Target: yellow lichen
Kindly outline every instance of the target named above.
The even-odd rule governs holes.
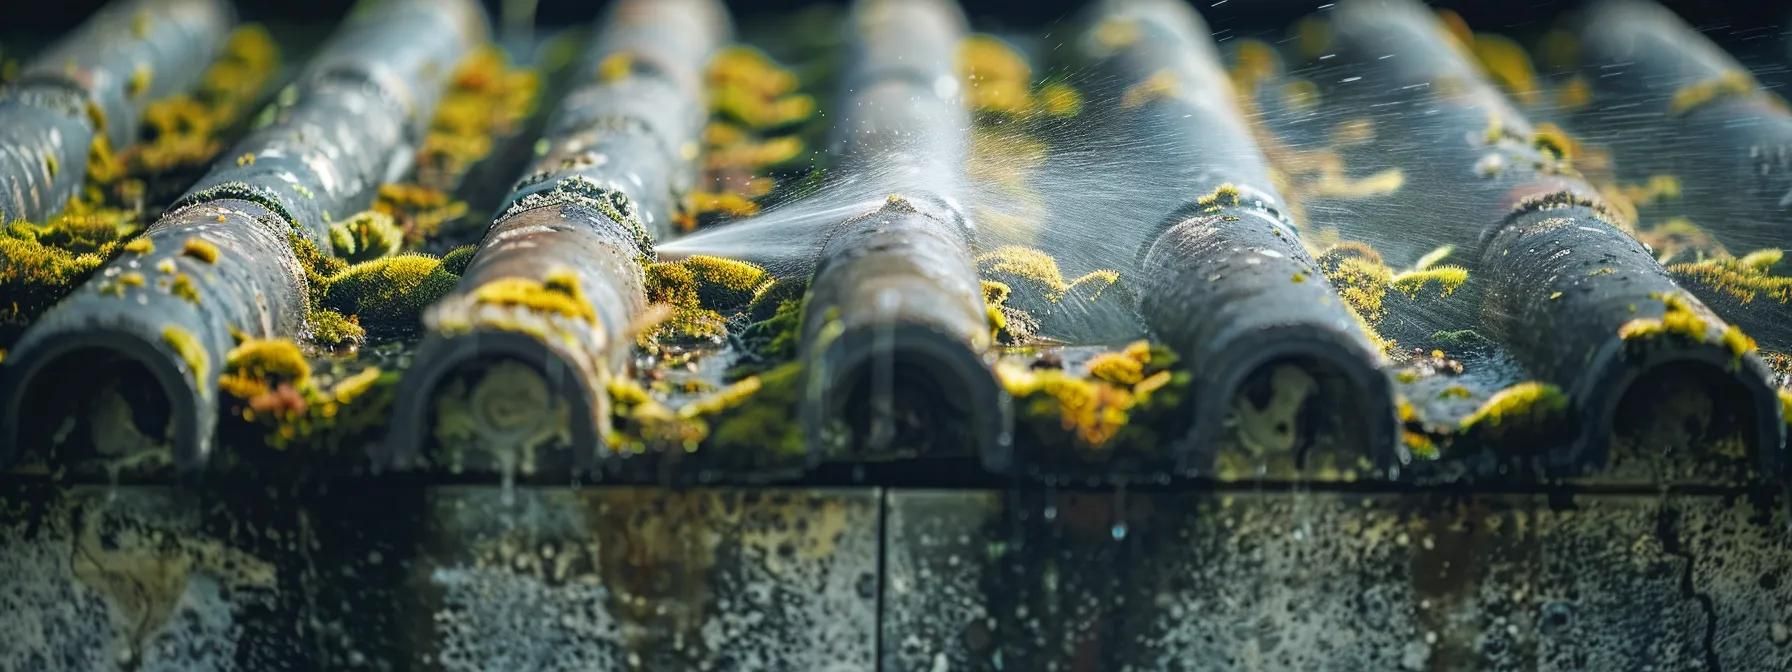
[[[242,399],[252,399],[281,383],[289,383],[301,388],[310,384],[311,367],[295,343],[284,339],[259,339],[251,338],[233,348],[226,356],[224,367],[219,379],[220,388],[232,396]]]
[[[747,47],[731,47],[713,57],[707,74],[711,110],[715,114],[741,123],[752,129],[761,130],[788,126],[808,119],[815,112],[815,101],[810,95],[795,93],[797,82],[795,76],[758,50]]]
[[[162,338],[165,344],[172,348],[179,359],[187,366],[193,377],[196,385],[203,396],[208,388],[207,382],[210,374],[210,360],[205,348],[192,333],[177,325],[166,325],[162,331]]]
[[[197,306],[200,302],[200,297],[197,288],[189,275],[182,273],[176,273],[170,283],[169,288],[169,293]]]
[[[207,264],[213,264],[217,261],[220,251],[215,245],[201,238],[190,238],[183,243],[182,255],[192,258]]]
[[[273,80],[279,65],[279,48],[264,27],[252,24],[239,27],[228,37],[220,55],[201,76],[201,83],[194,92],[151,102],[144,111],[145,140],[130,156],[132,171],[141,174],[160,174],[178,169],[205,166],[223,147],[221,135],[237,122]],[[95,164],[90,156],[90,171]]]
[[[541,313],[559,316],[595,324],[597,319],[596,313],[585,296],[577,274],[567,269],[555,269],[549,271],[541,281],[525,278],[501,278],[481,285],[471,293],[476,304],[519,307]]]
[[[145,255],[153,252],[155,248],[152,241],[146,237],[140,237],[130,241],[123,246],[123,251],[129,252],[140,255]]]
[[[971,109],[979,112],[1018,115],[1026,114],[1034,107],[1029,86],[1032,74],[1029,64],[1017,51],[998,38],[986,35],[973,35],[960,41],[957,60],[959,76],[966,85],[966,103]]]

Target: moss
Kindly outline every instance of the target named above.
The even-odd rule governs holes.
[[[414,183],[386,183],[379,186],[373,209],[390,216],[403,232],[405,241],[414,244],[436,236],[447,225],[464,217],[468,211],[468,203],[454,198],[445,190]]]
[[[92,276],[110,255],[108,245],[100,252],[76,254],[60,248],[43,245],[29,238],[0,235],[0,296],[7,297],[0,301],[0,323],[26,323],[35,318]]]
[[[219,249],[213,244],[200,238],[190,238],[184,242],[181,254],[207,264],[214,264],[220,253]]]
[[[752,354],[762,362],[780,363],[790,361],[796,357],[801,341],[801,328],[804,303],[799,297],[780,301],[771,315],[750,324],[741,331],[741,342],[743,349]]]
[[[313,309],[307,313],[306,323],[310,340],[318,345],[335,350],[355,348],[364,342],[366,333],[355,318],[346,316],[333,310],[321,309]]]
[[[286,339],[257,339],[251,338],[238,345],[227,354],[219,382],[220,388],[232,396],[246,400],[253,400],[284,384],[291,385],[297,390],[303,390],[311,385],[311,367],[296,344]],[[303,410],[302,406],[296,409],[282,407],[280,411]]]
[[[428,188],[446,189],[454,186],[474,164],[490,154],[496,136],[514,133],[536,108],[541,87],[540,76],[528,68],[512,67],[502,49],[486,44],[464,59],[450,78],[450,85],[438,103],[429,128],[420,146],[417,157],[418,181]]]
[[[130,155],[130,169],[133,174],[152,175],[206,166],[223,148],[223,137],[261,96],[277,74],[280,58],[279,48],[264,27],[248,24],[238,28],[228,37],[220,54],[201,76],[199,86],[191,93],[151,102],[144,111],[145,140]],[[145,70],[144,87],[148,84],[148,74]]]
[[[1781,414],[1782,419],[1788,426],[1792,426],[1792,391],[1781,389],[1776,391],[1780,402]]]
[[[1535,70],[1525,49],[1509,38],[1484,33],[1472,35],[1472,53],[1492,79],[1504,88],[1520,102],[1526,105],[1533,105],[1538,102],[1539,96]]]
[[[152,253],[155,249],[152,241],[146,237],[139,237],[132,240],[122,247],[123,251],[130,252],[139,255],[146,255]]]
[[[1451,295],[1467,281],[1469,276],[1468,270],[1462,267],[1453,265],[1442,265],[1423,270],[1407,271],[1393,276],[1389,281],[1392,287],[1411,297],[1416,297],[1427,286],[1434,283],[1438,286],[1442,297],[1447,297]]]
[[[182,273],[176,273],[170,283],[169,292],[173,295],[195,305],[200,305],[201,298],[196,286],[189,275]]]
[[[1673,339],[1689,343],[1715,344],[1726,348],[1733,357],[1732,366],[1739,365],[1742,358],[1756,350],[1756,343],[1733,325],[1727,325],[1712,335],[1712,326],[1692,305],[1686,297],[1679,294],[1651,294],[1653,298],[1663,303],[1665,310],[1659,318],[1634,318],[1620,327],[1618,334],[1632,349],[1647,348],[1656,341],[1663,339]]]
[[[1203,209],[1209,212],[1214,212],[1224,207],[1238,206],[1241,201],[1241,192],[1237,186],[1230,183],[1225,183],[1220,185],[1212,192],[1198,198],[1195,203]]]
[[[142,273],[133,271],[121,274],[117,277],[116,281],[119,285],[127,287],[142,287],[145,283],[145,278]]]
[[[1621,186],[1620,190],[1630,201],[1639,206],[1650,205],[1681,198],[1682,194],[1682,184],[1677,176],[1668,174],[1651,175],[1644,183]]]
[[[975,259],[979,269],[985,277],[994,276],[1012,290],[1024,290],[1041,296],[1050,302],[1057,303],[1072,295],[1088,299],[1098,299],[1104,291],[1118,282],[1120,274],[1111,270],[1096,270],[1066,282],[1055,259],[1043,251],[1036,248],[1016,245],[1005,245],[980,255]]]
[[[205,396],[210,375],[210,360],[205,348],[192,333],[177,325],[166,325],[162,332],[163,340],[187,366],[202,396]]]
[[[472,299],[478,304],[524,308],[542,314],[553,315],[595,324],[598,317],[584,294],[577,274],[569,269],[560,268],[548,270],[541,281],[524,278],[502,278],[482,284],[472,292]]]
[[[1380,322],[1385,316],[1384,298],[1394,276],[1392,270],[1380,262],[1380,257],[1371,250],[1365,255],[1358,246],[1340,245],[1323,252],[1317,260],[1323,273],[1343,300],[1364,319],[1372,324]]]
[[[1454,251],[1454,246],[1450,245],[1445,245],[1423,255],[1414,263],[1413,270],[1423,271],[1432,268],[1450,256]]]
[[[705,255],[694,255],[675,263],[682,265],[690,271],[694,281],[697,299],[704,305],[713,309],[722,310],[744,307],[752,299],[755,292],[768,277],[766,272],[762,267],[748,262]]]
[[[466,245],[455,248],[442,256],[440,269],[456,275],[464,275],[466,270],[476,255],[479,249],[478,245]]]
[[[404,254],[350,265],[326,280],[321,307],[354,317],[365,328],[380,330],[406,330],[419,324],[423,310],[453,290],[459,278],[440,269],[440,260],[426,255]]]
[[[1015,399],[1018,418],[1039,440],[1096,453],[1108,453],[1119,450],[1154,450],[1167,421],[1185,409],[1180,408],[1190,379],[1187,373],[1176,369],[1176,357],[1164,349],[1137,342],[1112,356],[1130,360],[1138,366],[1136,383],[1117,382],[1135,377],[1131,365],[1120,364],[1118,358],[1098,362],[1104,373],[1083,377],[1061,369],[1030,369],[1007,363],[997,364],[997,375],[1007,392]]]
[[[1777,250],[1761,250],[1738,259],[1725,257],[1712,258],[1697,262],[1671,264],[1666,268],[1679,284],[1693,289],[1707,291],[1741,304],[1750,305],[1761,299],[1781,305],[1792,305],[1792,277],[1771,275],[1768,271],[1779,261],[1781,252]]]
[[[1033,110],[1034,103],[1029,87],[1032,76],[1031,67],[1020,53],[1001,39],[987,35],[973,35],[960,41],[957,57],[958,74],[965,87],[966,105],[978,113],[1020,116]]]
[[[1682,116],[1698,108],[1722,99],[1750,95],[1756,92],[1757,87],[1753,77],[1746,72],[1738,70],[1732,70],[1715,77],[1684,86],[1673,93],[1668,105],[1669,115]]]
[[[347,267],[346,262],[323,253],[310,240],[295,233],[289,236],[289,243],[295,258],[306,278],[308,285],[314,293],[320,294],[327,290],[331,277],[344,271]]]
[[[1541,382],[1527,381],[1501,390],[1490,397],[1478,408],[1460,421],[1459,426],[1463,432],[1492,439],[1523,435],[1527,436],[1554,430],[1566,417],[1568,398],[1557,386]]]
[[[356,263],[396,254],[402,246],[404,235],[390,215],[375,209],[358,213],[343,221],[332,223],[329,228],[329,236],[336,257],[351,263]]]

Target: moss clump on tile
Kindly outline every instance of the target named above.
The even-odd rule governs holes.
[[[681,261],[651,263],[646,268],[646,294],[650,302],[668,307],[671,313],[653,332],[642,336],[647,342],[659,338],[687,340],[705,340],[721,338],[727,333],[726,321],[718,310],[746,307],[767,279],[763,269],[748,263],[712,257],[694,258]]]
[[[488,45],[476,50],[460,63],[439,103],[418,153],[418,183],[438,188],[450,188],[476,163],[491,153],[495,138],[516,132],[536,108],[541,86],[540,76],[531,69],[512,66],[501,49]]]
[[[1742,358],[1754,352],[1757,344],[1734,325],[1725,325],[1719,330],[1701,311],[1693,309],[1693,303],[1681,294],[1658,294],[1650,296],[1663,304],[1664,312],[1660,317],[1647,317],[1632,319],[1620,327],[1618,335],[1633,353],[1648,349],[1666,338],[1684,343],[1717,345],[1727,350],[1732,357],[1732,366],[1739,366]]]
[[[321,309],[308,310],[306,320],[308,338],[311,342],[334,351],[352,350],[365,342],[366,332],[359,324],[356,318],[343,315],[333,310]]]
[[[1738,304],[1753,305],[1758,301],[1775,303],[1783,306],[1792,305],[1792,277],[1772,274],[1772,270],[1781,260],[1783,252],[1777,249],[1768,249],[1750,253],[1740,258],[1716,257],[1701,261],[1672,264],[1666,268],[1678,283],[1695,292],[1707,293]]]
[[[1045,446],[1066,446],[1087,456],[1110,455],[1118,452],[1161,451],[1163,440],[1180,430],[1173,426],[1184,414],[1189,374],[1177,368],[1177,358],[1167,350],[1139,341],[1108,358],[1099,357],[1091,364],[1101,370],[1082,375],[1061,369],[1032,369],[1008,362],[997,364],[996,373],[1006,391],[1016,400],[1017,422]]]
[[[281,450],[297,445],[329,451],[347,447],[360,448],[376,439],[372,436],[383,423],[398,377],[371,366],[352,373],[326,373],[315,371],[299,346],[291,340],[248,338],[230,351],[219,379],[220,389],[225,392],[229,419],[242,422],[241,426],[224,428],[226,433],[242,433],[245,427],[254,441],[249,447],[264,445]]]
[[[189,238],[183,244],[182,255],[207,264],[215,264],[220,253],[219,247],[201,238]]]
[[[416,244],[438,235],[446,225],[459,220],[468,213],[468,204],[451,196],[448,191],[415,183],[387,183],[379,186],[373,209],[390,216],[402,231],[405,243]]]
[[[456,275],[463,275],[477,253],[479,249],[477,245],[466,245],[455,248],[442,256],[440,269]]]
[[[1464,434],[1490,440],[1505,440],[1515,437],[1538,437],[1559,431],[1567,416],[1569,401],[1567,395],[1555,385],[1534,381],[1527,381],[1504,389],[1494,394],[1473,412],[1459,422],[1459,427]]]
[[[274,80],[280,65],[279,47],[264,27],[249,23],[238,28],[228,37],[220,54],[201,76],[200,84],[193,92],[151,102],[144,112],[144,140],[137,149],[129,153],[129,171],[136,175],[156,175],[204,168],[221,152],[227,135]],[[95,163],[90,156],[90,172]]]
[[[1056,260],[1042,250],[1018,245],[1002,246],[978,256],[976,262],[981,273],[1007,285],[1013,291],[1033,291],[1052,303],[1060,302],[1075,289],[1083,296],[1096,297],[1119,280],[1119,273],[1105,269],[1092,271],[1069,281],[1064,278]]]
[[[1449,297],[1468,280],[1469,273],[1466,268],[1453,265],[1441,265],[1421,270],[1408,271],[1394,275],[1389,281],[1393,288],[1412,298],[1416,298],[1429,286],[1436,286],[1441,297]]]
[[[375,331],[407,331],[419,326],[423,310],[448,294],[459,281],[459,276],[440,270],[440,260],[426,255],[404,254],[351,265],[327,279],[320,306],[357,319],[361,327]]]
[[[358,213],[342,221],[331,223],[329,227],[329,237],[335,256],[349,263],[357,263],[397,254],[403,244],[404,235],[390,215],[376,210]]]

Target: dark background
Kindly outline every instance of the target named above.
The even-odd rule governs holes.
[[[1787,21],[1792,19],[1792,4],[1781,0],[1672,0],[1665,3],[1696,26],[1715,35],[1739,30],[1768,33],[1778,37]],[[1457,10],[1476,29],[1520,30],[1541,25],[1580,3],[1570,0],[1441,0],[1430,4]],[[68,30],[105,1],[99,0],[0,0],[0,36],[38,35]],[[1214,0],[1196,0],[1196,4],[1215,29],[1258,29],[1278,27],[1326,3],[1322,0],[1224,0],[1214,7]],[[1043,25],[1072,14],[1087,3],[1082,0],[964,0],[963,4],[975,19],[994,20],[1010,26]],[[307,0],[272,2],[239,2],[244,18],[279,22],[328,24],[347,10],[354,0]],[[550,25],[583,24],[596,18],[602,2],[541,0],[538,12],[539,23]],[[809,0],[730,0],[737,16],[749,18],[756,14],[785,11],[819,3]],[[496,17],[498,0],[484,0]]]

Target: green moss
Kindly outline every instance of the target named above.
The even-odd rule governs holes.
[[[1230,183],[1226,183],[1219,186],[1212,192],[1197,199],[1196,204],[1208,212],[1216,212],[1225,207],[1236,206],[1241,203],[1241,191],[1237,186]]]
[[[695,281],[698,300],[705,306],[714,310],[726,310],[743,307],[749,303],[758,287],[768,278],[762,267],[747,262],[705,255],[693,255],[677,263],[689,269]]]
[[[202,397],[209,391],[210,363],[206,350],[192,333],[177,325],[166,325],[162,332],[163,342],[174,350],[177,356],[184,362],[191,373]]]
[[[1417,298],[1426,286],[1436,284],[1442,297],[1449,297],[1468,280],[1469,274],[1468,270],[1462,267],[1453,265],[1443,265],[1420,270],[1407,271],[1393,276],[1389,281],[1392,287],[1412,298]]]
[[[1554,431],[1565,420],[1568,407],[1568,397],[1561,389],[1551,384],[1529,381],[1511,386],[1494,394],[1472,413],[1461,420],[1459,427],[1463,432],[1492,439],[1520,436],[1533,436]]]
[[[405,330],[419,326],[423,310],[452,291],[459,280],[458,276],[439,270],[440,260],[426,255],[406,254],[364,262],[347,267],[327,280],[321,307],[354,317],[365,328],[380,330]]]
[[[801,457],[806,451],[804,436],[791,410],[799,405],[802,395],[804,370],[800,363],[787,363],[748,380],[755,380],[750,397],[738,399],[729,407],[716,413],[712,421],[711,447],[732,455],[752,456],[766,454],[782,458]]]
[[[458,275],[464,275],[466,269],[478,251],[478,245],[465,245],[452,250],[443,256],[441,262],[441,270]]]
[[[330,238],[336,256],[350,263],[357,263],[397,254],[404,241],[404,235],[391,216],[382,212],[369,210],[359,213],[341,222],[332,223],[329,230]]]
[[[682,262],[650,263],[646,269],[646,293],[649,301],[667,307],[669,313],[653,333],[643,335],[644,339],[650,341],[656,338],[695,339],[699,340],[719,338],[726,334],[726,323],[719,312],[705,306],[702,300],[702,283],[696,270]],[[744,293],[750,300],[751,292],[733,292],[722,290],[731,296]]]
[[[1129,346],[1115,356],[1132,360],[1138,367],[1116,364],[1117,359],[1097,364],[1103,371],[1085,377],[1062,369],[1033,369],[1010,363],[1000,363],[995,370],[1004,388],[1014,398],[1018,422],[1035,439],[1051,446],[1065,447],[1090,455],[1105,455],[1123,451],[1161,451],[1161,440],[1179,431],[1174,425],[1185,418],[1183,405],[1191,377],[1176,366],[1176,357],[1167,350],[1140,342]],[[1136,383],[1117,382],[1136,378]]]
[[[306,321],[311,341],[321,346],[335,350],[347,349],[359,346],[365,339],[366,332],[355,319],[332,310],[322,309],[314,309],[308,312]]]
[[[331,277],[344,271],[347,267],[346,262],[323,253],[309,240],[296,234],[289,236],[289,243],[296,259],[307,280],[308,285],[315,296],[325,293],[329,286]]]

